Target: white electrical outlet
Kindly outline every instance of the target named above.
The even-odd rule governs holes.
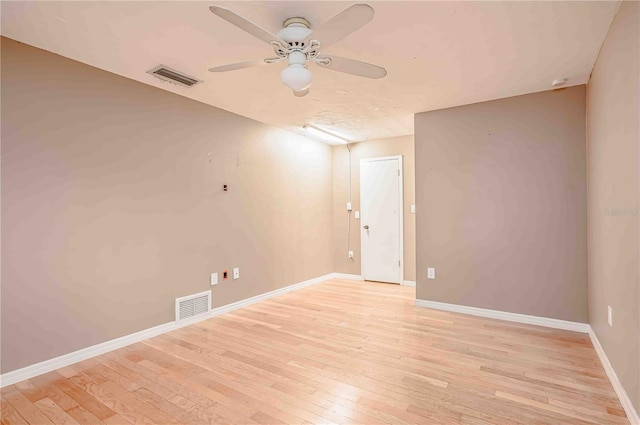
[[[213,285],[217,285],[218,283],[218,273],[211,273],[210,280],[210,284]]]
[[[607,318],[609,326],[613,327],[613,311],[611,306],[608,306],[608,313]]]
[[[435,279],[435,268],[428,268],[427,271],[427,278],[430,279]]]
[[[237,268],[233,268],[233,279],[235,280],[239,279],[240,275],[239,268],[235,267]]]
[[[410,212],[413,214],[415,214],[416,210],[415,208],[415,204],[411,204],[410,208]]]
[[[360,217],[360,213],[359,211],[355,211],[355,219],[359,219]]]
[[[353,259],[354,258],[354,254],[353,251],[348,251],[348,257],[349,259]]]
[[[347,202],[347,211],[351,211],[352,209],[352,204],[351,202]]]

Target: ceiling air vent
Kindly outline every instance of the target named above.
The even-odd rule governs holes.
[[[175,307],[176,321],[180,321],[202,315],[207,313],[210,311],[211,299],[211,290],[175,299]]]
[[[189,76],[183,73],[176,70],[170,68],[164,65],[160,65],[146,72],[152,75],[163,80],[182,86],[187,87],[191,87],[198,84],[203,82],[203,81]]]

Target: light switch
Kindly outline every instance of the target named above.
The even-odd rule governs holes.
[[[416,209],[415,208],[415,204],[411,204],[410,208],[410,212],[413,214],[415,214]]]
[[[218,274],[216,273],[211,273],[210,278],[210,284],[213,285],[217,285],[218,283]]]
[[[427,278],[430,279],[435,279],[435,268],[428,268],[427,271]]]
[[[239,279],[240,275],[239,268],[235,267],[237,268],[233,268],[233,279],[235,280]]]
[[[359,219],[360,217],[360,213],[359,211],[355,211],[355,219]]]

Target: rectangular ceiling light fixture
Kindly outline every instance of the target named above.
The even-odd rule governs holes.
[[[160,65],[146,72],[160,79],[185,87],[191,87],[198,84],[203,82],[203,81],[187,75],[179,71],[170,68],[164,65]]]
[[[315,126],[310,124],[308,124],[303,127],[306,135],[316,140],[335,145],[336,144],[347,144],[350,142],[344,138],[326,131]]]

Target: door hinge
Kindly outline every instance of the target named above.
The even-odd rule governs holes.
[[[399,268],[401,266],[401,262],[399,259],[398,264]]]
[[[400,176],[400,169],[398,169],[397,172],[398,172],[398,176]]]

